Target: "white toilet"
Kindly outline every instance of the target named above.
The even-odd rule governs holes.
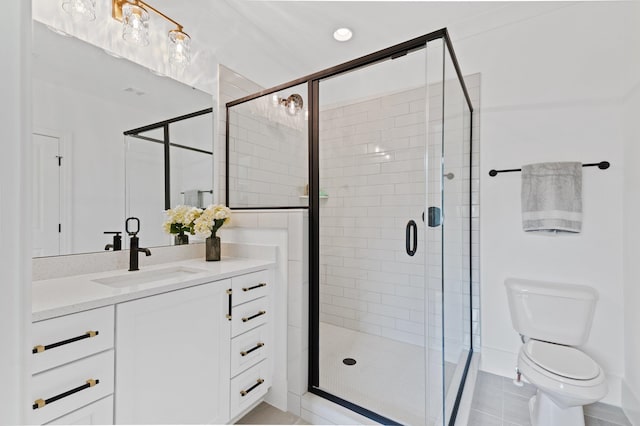
[[[519,352],[518,369],[527,380],[537,387],[537,394],[528,402],[532,426],[584,426],[583,406],[597,401],[606,396],[608,390],[604,372],[597,363],[586,354],[573,346],[580,346],[587,342],[598,297],[596,290],[586,286],[542,282],[510,278],[505,281],[513,328],[521,334],[524,343]]]

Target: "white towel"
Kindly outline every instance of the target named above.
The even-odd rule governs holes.
[[[188,190],[183,192],[184,198],[184,205],[186,205],[201,208],[203,203],[202,202],[202,192],[199,190]]]
[[[523,227],[524,231],[558,231],[578,233],[581,231],[582,217],[582,165],[578,162],[559,162],[555,163],[543,163],[526,165],[522,166],[522,190],[521,194]]]

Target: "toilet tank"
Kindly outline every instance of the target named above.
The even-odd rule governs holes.
[[[536,281],[510,278],[505,280],[513,328],[519,333],[530,338],[566,345],[577,346],[585,344],[588,338],[593,318],[598,295],[596,290],[589,286]]]

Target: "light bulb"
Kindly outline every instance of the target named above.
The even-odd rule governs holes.
[[[171,65],[179,67],[184,67],[190,63],[191,56],[190,55],[190,45],[191,39],[189,35],[177,29],[169,31],[168,37],[169,41],[168,45],[169,53],[169,61]]]
[[[129,42],[143,46],[147,46],[149,43],[149,30],[148,26],[149,16],[148,12],[143,8],[133,4],[127,3],[122,6],[123,39]]]

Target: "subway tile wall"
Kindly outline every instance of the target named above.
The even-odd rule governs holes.
[[[425,342],[424,277],[428,276],[431,305],[429,322],[431,345],[437,347],[442,339],[441,316],[445,312],[447,349],[455,363],[460,349],[469,347],[471,336],[468,324],[469,315],[474,315],[473,335],[479,347],[477,303],[478,295],[474,293],[474,314],[469,313],[469,279],[469,216],[473,215],[471,232],[474,244],[478,237],[478,113],[474,114],[473,169],[469,171],[469,156],[471,148],[468,143],[469,117],[462,113],[464,99],[457,83],[445,84],[444,174],[453,173],[453,179],[440,178],[443,134],[442,121],[442,85],[429,86],[429,163],[425,174],[425,91],[424,87],[341,106],[325,108],[320,112],[320,170],[321,188],[329,197],[321,200],[320,237],[321,267],[321,321],[422,346]],[[425,177],[428,172],[430,181],[428,206],[441,206],[444,200],[444,247],[441,239],[441,228],[427,228],[421,219],[425,200]],[[405,227],[411,218],[418,225],[418,252],[411,258],[405,251]],[[466,79],[474,106],[479,102],[479,74]],[[474,292],[478,289],[478,266],[476,249],[473,260]],[[440,256],[444,248],[444,305],[441,280],[443,268]],[[440,199],[440,185],[444,185],[444,198]],[[469,184],[473,187],[470,205]],[[426,267],[424,252],[428,251]]]
[[[229,177],[230,204],[235,207],[275,207],[308,206],[308,199],[304,197],[306,185],[308,181],[308,136],[306,115],[304,109],[293,115],[289,115],[283,106],[273,102],[273,95],[266,95],[231,108],[229,120]],[[306,85],[289,89],[282,93],[297,92],[306,93]]]

